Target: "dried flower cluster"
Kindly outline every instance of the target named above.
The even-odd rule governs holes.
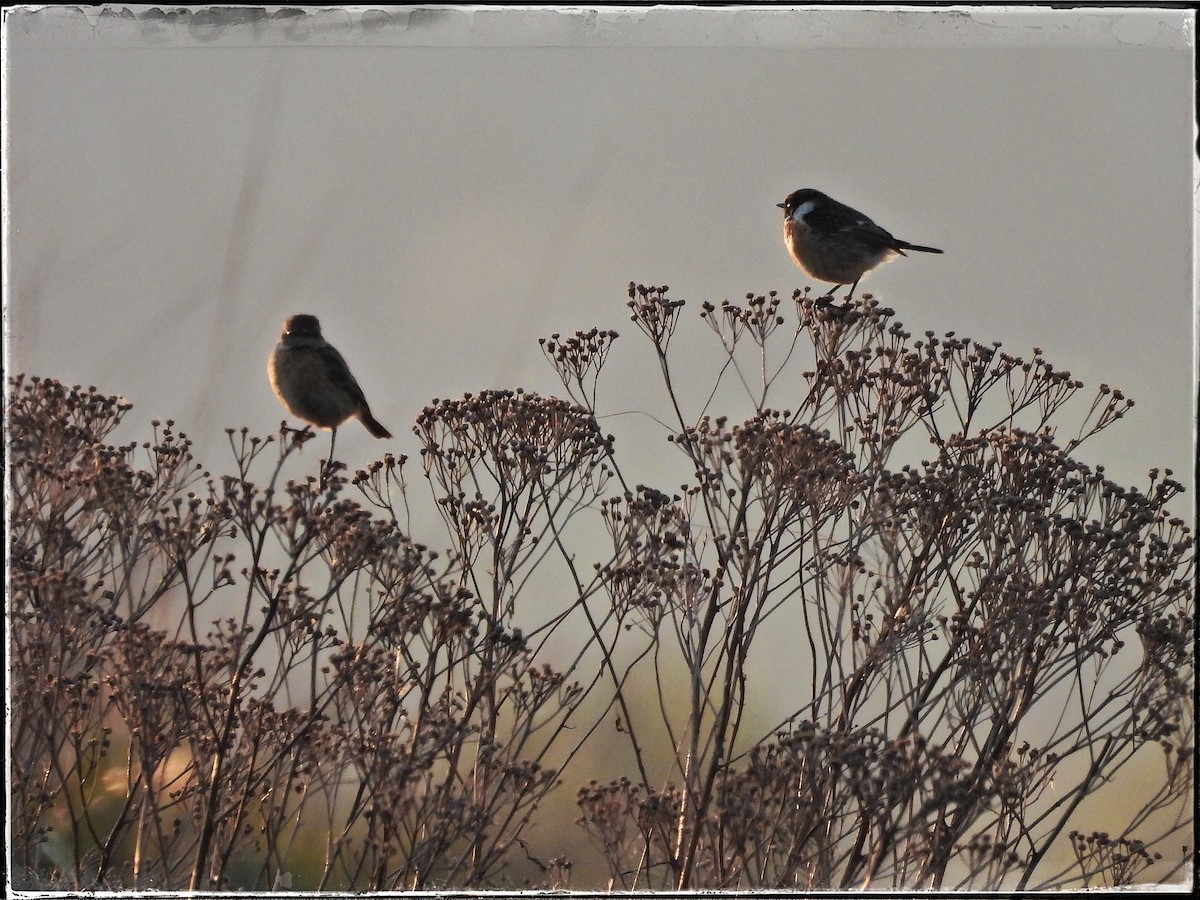
[[[674,418],[651,452],[675,454],[682,478],[669,491],[625,481],[616,442],[598,427],[597,392],[617,334],[596,328],[540,342],[570,400],[505,389],[434,401],[415,419],[423,472],[445,533],[421,544],[404,527],[410,504],[404,457],[387,456],[347,479],[337,462],[319,479],[284,480],[312,433],[283,427],[276,438],[229,430],[233,475],[210,476],[170,421],[143,444],[109,443],[129,405],[89,389],[18,376],[8,386],[13,858],[18,884],[81,887],[391,889],[582,885],[629,889],[1018,889],[1129,884],[1172,877],[1190,858],[1172,839],[1192,822],[1195,536],[1170,509],[1182,489],[1169,470],[1153,470],[1144,490],[1119,485],[1075,455],[1079,446],[1126,415],[1133,402],[1105,384],[1070,422],[1082,384],[1035,352],[1028,360],[955,334],[912,336],[869,294],[845,310],[797,291],[789,308],[773,292],[701,308],[716,345],[710,399],[688,410],[669,351],[686,306],[665,288],[629,284],[629,315],[652,350]],[[1163,774],[1100,833],[1078,830],[1081,803],[1110,795],[1131,763],[1151,760]],[[568,859],[553,819],[570,799],[595,856]],[[745,396],[743,413],[709,409],[733,387]],[[763,728],[763,699],[787,712]]]
[[[551,363],[572,398],[577,402],[594,412],[596,405],[596,388],[599,375],[618,336],[616,331],[593,328],[585,332],[581,331],[565,338],[555,332],[549,339],[543,338],[538,341],[544,354]]]
[[[667,295],[669,288],[665,286],[646,286],[629,282],[627,293],[629,298],[627,305],[631,312],[630,318],[641,331],[650,338],[655,347],[664,351],[677,327],[681,310],[685,301],[669,299]]]
[[[341,494],[347,482],[335,477],[328,493],[312,477],[277,488],[281,467],[312,433],[283,431],[275,460],[264,451],[277,442],[229,432],[238,475],[215,480],[194,463],[187,440],[167,423],[149,444],[114,447],[103,443],[129,406],[89,389],[67,388],[51,380],[15,378],[10,384],[13,684],[13,863],[21,880],[178,889],[303,883],[315,888],[411,888],[429,884],[485,884],[501,870],[538,801],[557,785],[557,774],[529,747],[528,734],[570,712],[579,693],[561,674],[535,660],[520,633],[477,618],[478,604],[453,561],[445,564],[399,531],[394,507],[381,519]],[[403,464],[390,458],[354,478],[373,505],[386,507]],[[268,488],[249,481],[251,472],[265,464]],[[527,448],[515,449],[522,462],[541,472]],[[323,832],[321,855],[310,851],[314,830]]]
[[[1078,426],[1060,443],[1064,409],[1083,385],[1036,352],[1028,360],[956,335],[912,337],[869,295],[850,313],[796,294],[796,329],[789,335],[775,294],[702,307],[727,359],[757,412],[740,424],[675,406],[678,431],[667,438],[686,458],[694,479],[671,497],[645,487],[603,506],[616,554],[599,572],[616,611],[638,608],[652,636],[664,738],[679,750],[661,779],[593,785],[579,796],[582,820],[609,862],[610,884],[626,888],[898,886],[1021,887],[1069,883],[1070,876],[1038,869],[1079,803],[1134,755],[1157,743],[1168,763],[1168,779],[1129,820],[1130,831],[1170,808],[1166,836],[1187,825],[1192,669],[1183,647],[1194,620],[1194,538],[1167,507],[1182,487],[1155,471],[1147,493],[1118,486],[1071,455],[1081,443],[1123,417],[1133,402],[1103,385]],[[789,608],[800,610],[795,672],[806,763],[743,730],[753,675],[749,662],[766,622]],[[665,385],[675,400],[667,351],[679,307],[663,290],[638,288],[630,306],[662,364]],[[769,406],[800,346],[814,350],[805,394],[788,396],[794,411]],[[1088,879],[1119,879],[1091,856]],[[669,669],[662,641],[678,644],[677,669]],[[1126,645],[1135,633],[1149,652],[1131,656]],[[623,723],[644,745],[647,724]],[[929,460],[893,463],[918,452]]]

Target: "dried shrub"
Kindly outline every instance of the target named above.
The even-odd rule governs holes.
[[[1188,859],[1170,840],[1192,822],[1194,535],[1168,508],[1183,488],[1157,469],[1142,490],[1115,484],[1077,448],[1127,414],[1133,403],[1106,384],[1081,405],[1082,384],[1035,352],[1026,359],[954,334],[914,337],[868,294],[851,310],[773,293],[700,309],[717,345],[709,400],[688,410],[671,350],[686,305],[663,287],[629,286],[629,318],[652,350],[674,418],[651,450],[676,454],[685,483],[670,491],[625,481],[615,440],[599,428],[598,391],[617,333],[593,328],[541,342],[570,399],[500,389],[432,403],[415,419],[424,476],[445,532],[421,544],[409,531],[405,458],[388,455],[353,475],[283,479],[312,432],[286,428],[266,439],[231,430],[232,475],[210,475],[169,421],[142,444],[110,443],[129,405],[90,389],[20,375],[8,383],[13,861],[19,884],[83,887],[397,889],[568,885],[583,864],[614,888],[1035,888],[1129,884],[1178,872]],[[1107,833],[1090,828],[1081,804],[1112,792],[1116,775],[1151,754],[1163,760],[1162,777]],[[545,816],[568,774],[595,860],[568,860]],[[766,692],[790,704],[785,719],[763,729],[755,701]],[[746,398],[741,416],[708,408],[731,384]],[[593,780],[586,767],[617,758],[630,761],[623,777]],[[772,660],[765,635],[788,634],[791,653]]]

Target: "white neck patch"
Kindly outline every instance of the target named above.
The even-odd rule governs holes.
[[[814,200],[809,200],[795,208],[791,216],[791,219],[796,220],[801,220],[815,208],[816,204]]]

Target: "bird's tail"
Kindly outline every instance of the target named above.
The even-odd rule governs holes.
[[[374,418],[369,409],[364,406],[361,410],[359,416],[360,420],[370,433],[377,438],[392,438],[392,434],[379,422]]]
[[[911,250],[921,252],[943,254],[943,250],[926,246],[915,245],[905,242],[901,242],[902,249],[907,250]]]

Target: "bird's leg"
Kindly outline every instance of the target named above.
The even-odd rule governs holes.
[[[329,457],[321,471],[320,484],[322,490],[326,485],[328,476],[332,471],[337,428],[336,426],[331,429],[331,445],[329,453]]]
[[[841,312],[845,313],[852,308],[852,299],[858,283],[861,278],[861,275],[860,278],[856,279],[845,299],[845,303],[841,308]]]

